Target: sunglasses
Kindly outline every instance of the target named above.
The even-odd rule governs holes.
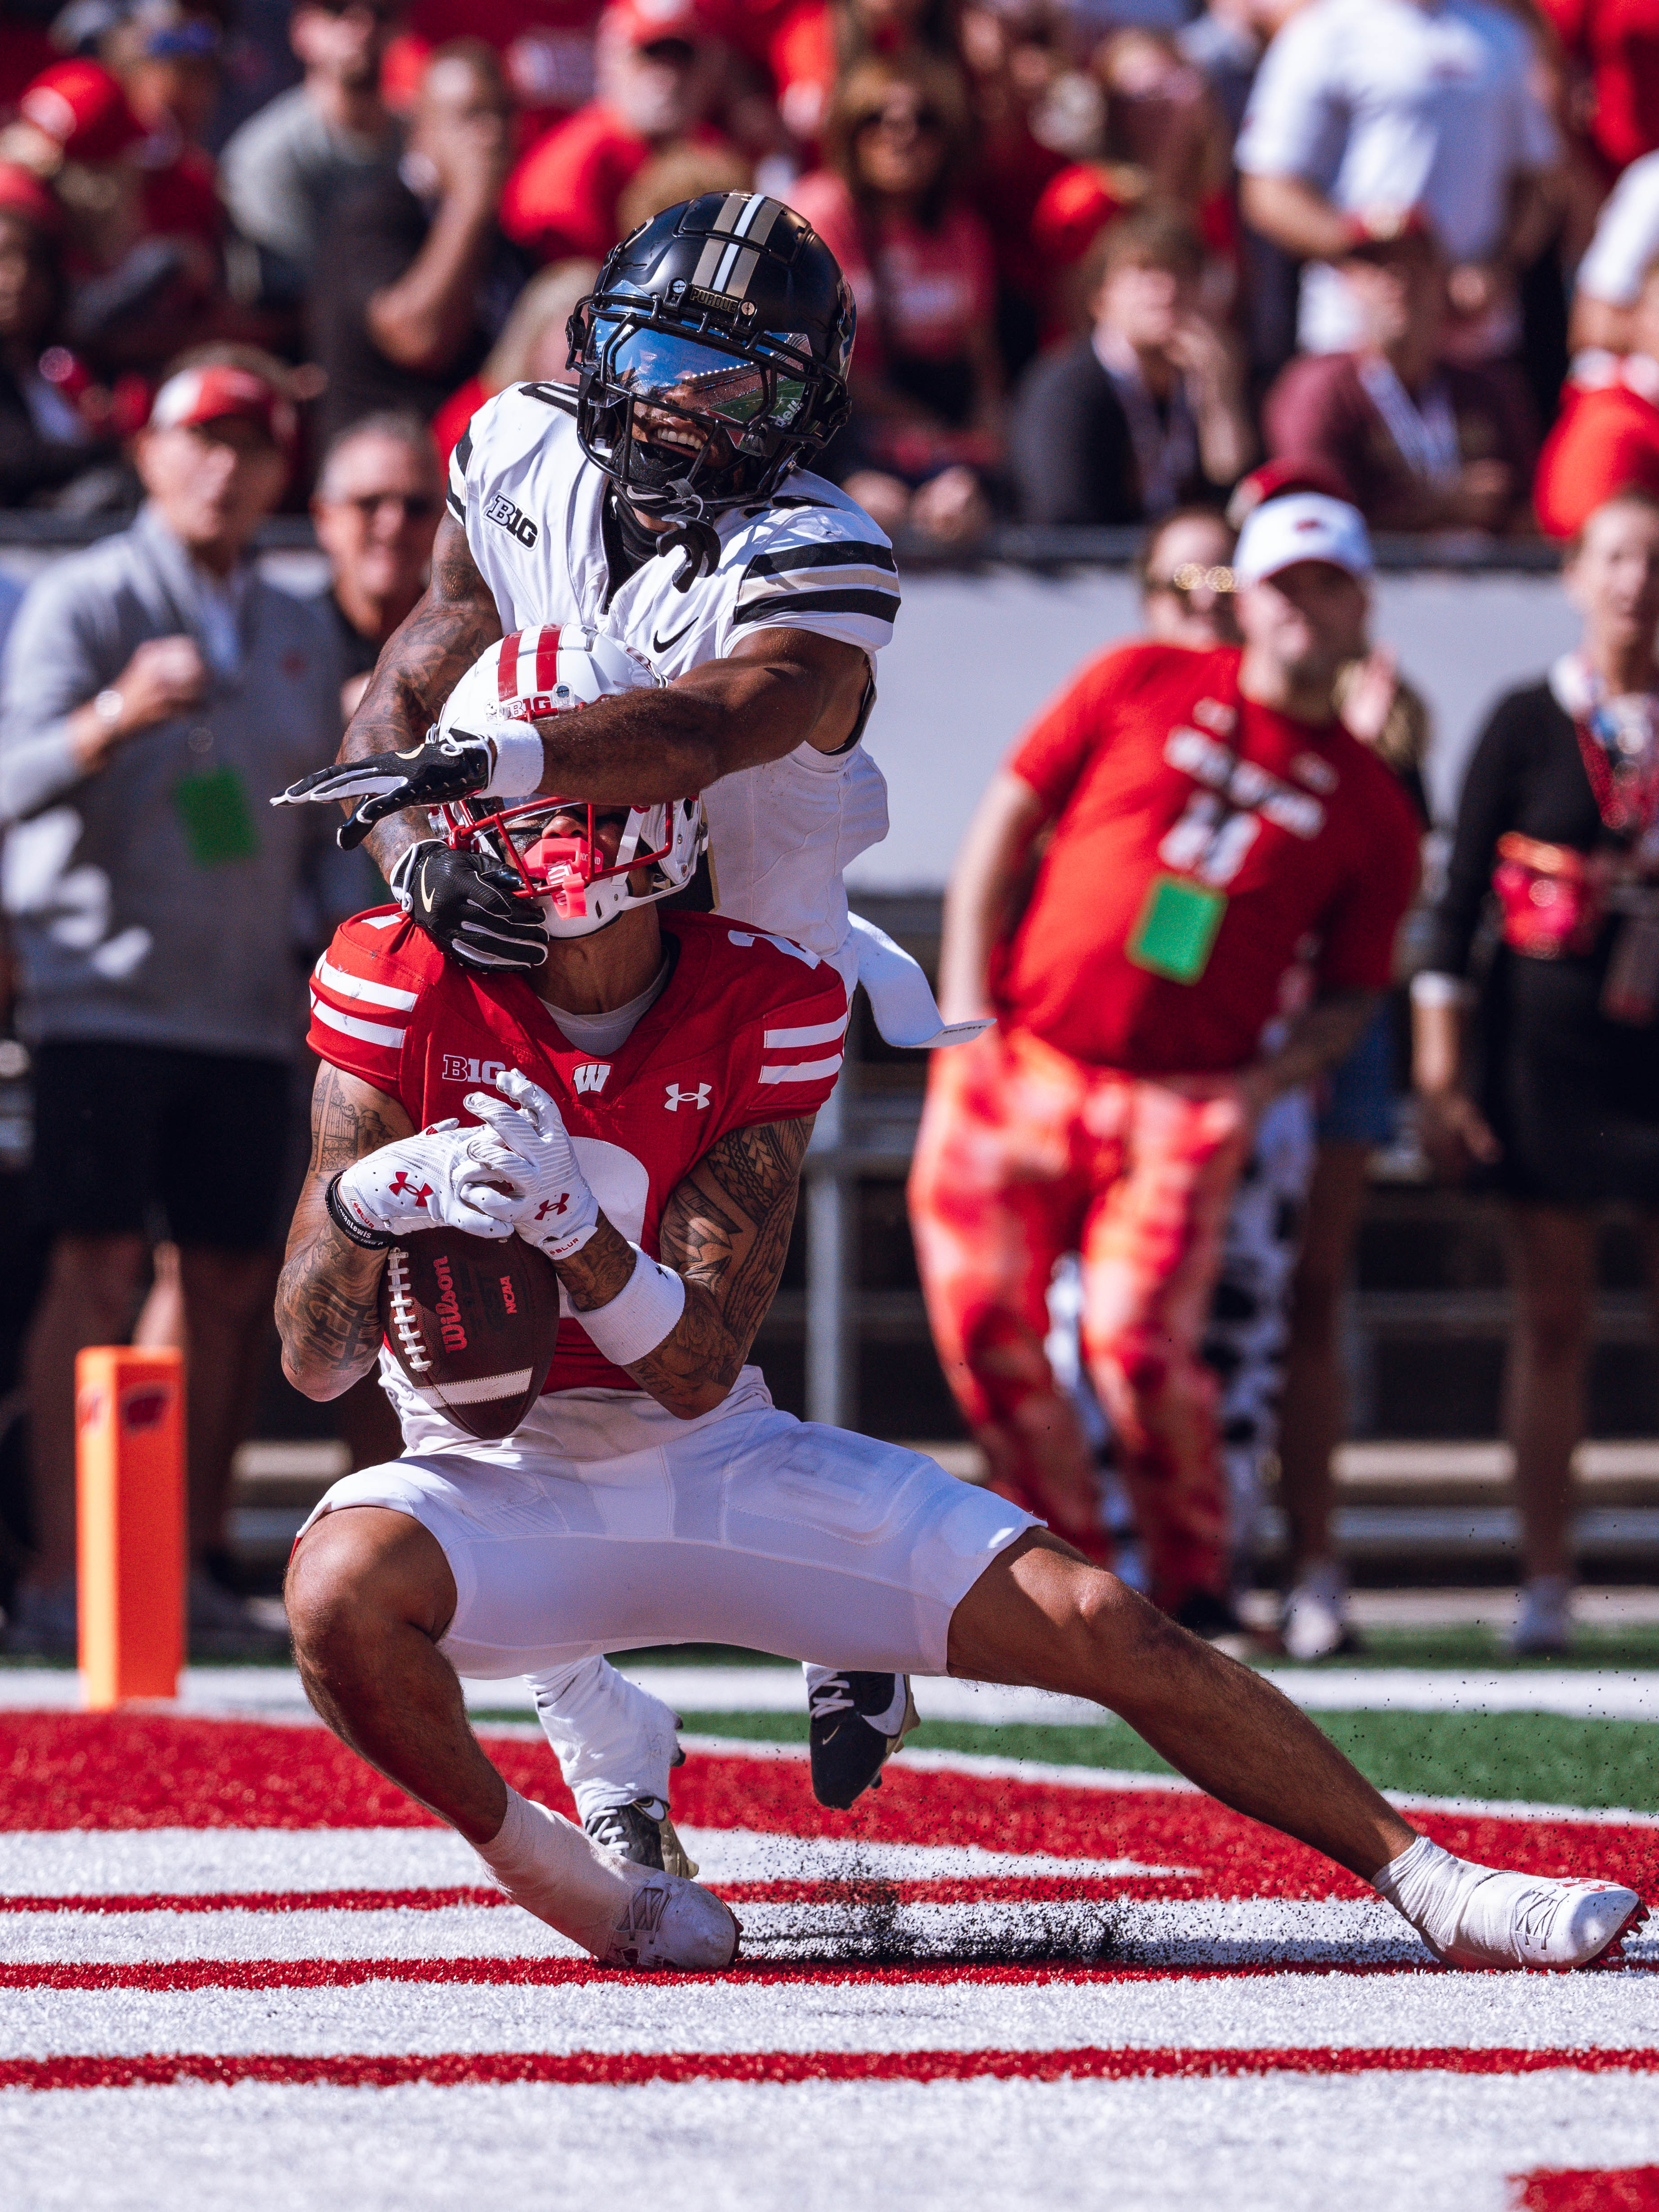
[[[878,128],[900,131],[910,127],[919,132],[940,132],[944,127],[944,119],[939,112],[930,106],[924,106],[911,109],[902,107],[871,111],[859,118],[854,126],[855,133],[861,135]]]
[[[1233,569],[1226,566],[1206,566],[1195,563],[1182,563],[1168,578],[1149,578],[1146,588],[1151,592],[1168,592],[1187,600],[1198,590],[1207,590],[1217,597],[1232,594],[1237,587]]]
[[[383,506],[392,506],[400,508],[407,520],[416,520],[428,519],[437,512],[439,502],[435,497],[428,495],[407,495],[388,492],[349,496],[337,503],[355,507],[366,520],[372,518]]]

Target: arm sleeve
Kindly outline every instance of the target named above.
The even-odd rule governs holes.
[[[107,599],[80,588],[65,564],[42,575],[27,593],[7,641],[0,684],[5,710],[0,719],[0,821],[20,820],[41,810],[85,780],[85,772],[70,744],[67,719],[119,674],[123,657]]]
[[[830,1095],[841,1072],[849,1012],[846,989],[837,971],[787,939],[757,933],[732,931],[733,945],[749,944],[773,985],[753,1025],[748,1065],[751,1073],[727,1114],[726,1128],[815,1115]]]
[[[402,1067],[412,1018],[425,980],[411,963],[400,957],[409,929],[396,908],[371,911],[341,925],[311,976],[311,1020],[307,1042],[318,1057],[399,1100],[418,1121],[421,1109],[403,1096]]]
[[[1052,702],[1019,739],[1003,765],[1026,783],[1043,801],[1051,819],[1060,812],[1082,773],[1090,753],[1106,733],[1121,655],[1110,652],[1086,666]]]
[[[1236,149],[1236,164],[1242,173],[1300,176],[1322,191],[1329,187],[1340,162],[1346,123],[1346,109],[1335,81],[1324,9],[1315,9],[1293,16],[1272,40],[1256,76]]]
[[[1471,949],[1490,889],[1498,838],[1518,820],[1528,737],[1523,694],[1514,694],[1498,703],[1477,744],[1468,768],[1460,800],[1444,891],[1435,914],[1425,966],[1433,971],[1462,977],[1468,973]]]
[[[1599,215],[1592,240],[1577,270],[1575,289],[1604,304],[1622,307],[1633,306],[1639,289],[1642,271],[1659,246],[1659,152],[1641,157],[1626,170]]]
[[[1400,927],[1420,874],[1419,836],[1408,800],[1390,775],[1388,785],[1378,784],[1378,804],[1359,866],[1340,899],[1327,917],[1316,970],[1321,994],[1386,989],[1393,979],[1395,948]]]

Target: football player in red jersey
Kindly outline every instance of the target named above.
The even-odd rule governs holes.
[[[540,1404],[499,1443],[476,1441],[417,1398],[406,1410],[407,1456],[337,1483],[300,1536],[287,1589],[295,1651],[313,1703],[341,1738],[468,1838],[506,1893],[594,1955],[614,1964],[721,1968],[735,1955],[739,1929],[726,1905],[691,1880],[633,1862],[511,1790],[468,1729],[457,1674],[502,1677],[628,1644],[716,1639],[858,1668],[1036,1685],[1090,1697],[1118,1712],[1201,1787],[1371,1879],[1445,1960],[1465,1965],[1581,1965],[1608,1953],[1646,1914],[1633,1891],[1500,1873],[1464,1863],[1417,1834],[1277,1689],[1189,1635],[1000,1498],[953,1480],[921,1455],[780,1413],[744,1355],[778,1280],[812,1113],[834,1078],[847,1006],[840,979],[808,953],[719,919],[658,913],[695,844],[672,808],[603,811],[549,799],[460,836],[508,838],[546,915],[550,945],[536,994],[521,977],[467,975],[393,911],[346,925],[319,975],[313,1163],[296,1214],[277,1307],[287,1372],[312,1396],[337,1395],[376,1357],[380,1270],[398,1237],[437,1220],[485,1236],[521,1235],[551,1259],[571,1309]]]

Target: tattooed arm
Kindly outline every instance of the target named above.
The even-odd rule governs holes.
[[[661,1263],[679,1272],[686,1285],[685,1308],[671,1334],[627,1370],[645,1391],[672,1413],[687,1419],[710,1410],[728,1395],[778,1287],[794,1215],[800,1164],[814,1124],[810,1117],[746,1127],[720,1139],[671,1194],[664,1212],[659,1239]],[[632,1249],[602,1213],[598,1234],[556,1267],[577,1314],[606,1304],[624,1288],[635,1265]]]
[[[464,528],[447,513],[436,532],[428,590],[386,645],[337,757],[343,763],[421,744],[459,678],[503,632],[493,596],[471,557]],[[424,812],[394,815],[378,825],[368,838],[368,848],[383,874],[388,874],[404,848],[428,833]]]
[[[293,1222],[277,1291],[276,1316],[283,1346],[283,1369],[291,1384],[315,1401],[339,1396],[372,1365],[380,1347],[379,1291],[386,1252],[363,1249],[343,1236],[329,1217],[324,1198],[329,1182],[353,1162],[414,1131],[401,1105],[362,1081],[324,1063],[319,1070],[313,1098],[311,1159]]]

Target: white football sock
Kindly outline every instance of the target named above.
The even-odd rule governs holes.
[[[605,1956],[618,1923],[629,1910],[635,1890],[650,1880],[652,1870],[635,1866],[598,1844],[564,1817],[521,1796],[508,1786],[507,1814],[501,1830],[489,1844],[475,1847],[499,1887],[518,1904],[598,1957]]]
[[[1490,1870],[1461,1860],[1425,1836],[1419,1836],[1409,1848],[1372,1877],[1372,1886],[1436,1948],[1448,1948],[1455,1937],[1462,1906],[1473,1887]]]

